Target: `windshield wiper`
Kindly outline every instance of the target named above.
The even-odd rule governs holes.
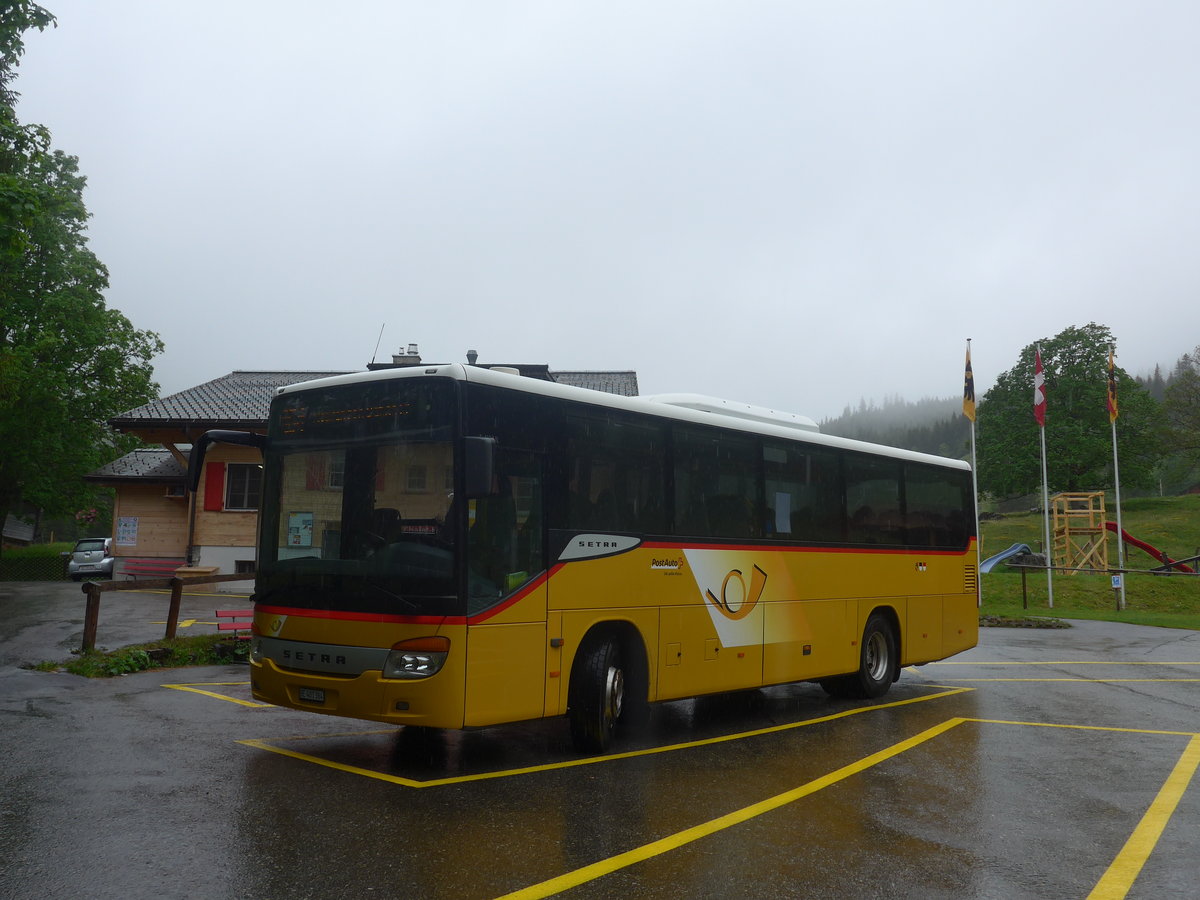
[[[415,612],[419,612],[423,609],[419,603],[408,599],[399,594],[382,587],[368,580],[365,580],[359,583],[364,587],[368,587],[401,605],[410,611]]]

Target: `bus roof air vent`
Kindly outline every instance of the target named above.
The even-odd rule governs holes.
[[[679,393],[646,396],[643,399],[656,403],[757,422],[773,424],[813,432],[819,432],[819,427],[814,420],[805,416],[723,399],[697,394]]]

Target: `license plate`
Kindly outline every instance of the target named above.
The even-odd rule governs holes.
[[[302,701],[317,703],[325,703],[325,690],[304,687],[300,687],[298,691],[298,698]]]

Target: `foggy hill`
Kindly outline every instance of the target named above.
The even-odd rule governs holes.
[[[824,420],[819,424],[823,433],[954,458],[966,458],[969,454],[969,421],[962,415],[962,398],[926,398],[913,403],[896,396],[885,398],[881,406],[863,399],[855,409],[848,405],[840,416]]]

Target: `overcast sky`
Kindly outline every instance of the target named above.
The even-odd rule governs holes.
[[[239,369],[355,370],[378,358],[416,342],[425,361],[461,361],[474,348],[483,362],[548,363],[552,369],[636,369],[643,393],[694,391],[825,418],[862,399],[958,395],[968,336],[980,396],[1028,343],[1095,320],[1116,333],[1119,365],[1139,375],[1200,345],[1200,3],[1180,2],[834,2],[267,2],[263,0],[43,0],[59,27],[29,36],[17,83],[21,121],[46,125],[87,176],[91,246],[111,272],[108,303],[166,342],[155,373],[165,395]]]

